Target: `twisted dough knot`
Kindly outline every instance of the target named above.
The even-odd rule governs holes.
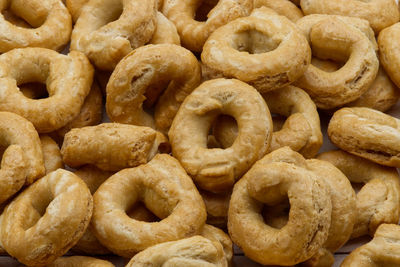
[[[331,164],[317,160],[306,160],[299,154],[286,147],[272,152],[256,163],[252,167],[235,186],[233,192],[230,203],[228,217],[228,229],[234,243],[241,247],[247,256],[260,263],[268,265],[293,265],[308,260],[317,254],[322,248],[333,252],[342,246],[350,237],[355,220],[355,194],[349,182],[343,174]],[[289,216],[286,224],[279,229],[266,224],[260,213],[264,204],[274,207],[287,198],[289,198],[290,207]]]

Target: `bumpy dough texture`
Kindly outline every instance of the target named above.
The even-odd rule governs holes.
[[[190,94],[181,106],[175,118],[168,134],[170,139],[173,154],[179,161],[198,186],[212,192],[228,191],[233,185],[251,166],[254,162],[262,157],[267,151],[271,140],[272,124],[271,117],[267,106],[261,95],[252,87],[240,81],[232,79],[215,79],[203,83]],[[232,146],[226,149],[215,148],[210,150],[207,146],[207,140],[208,132],[212,124],[220,114],[230,115],[235,118],[239,125],[238,136]]]
[[[400,37],[400,23],[397,23],[381,31],[379,35],[378,40],[379,50],[381,63],[384,68],[389,76],[396,85],[400,88],[400,75],[398,71],[400,67],[400,47],[399,43],[395,41]]]
[[[287,0],[254,0],[254,8],[264,7],[268,7],[276,12],[280,15],[284,16],[291,20],[293,22],[295,22],[304,16],[302,11],[294,4]]]
[[[219,28],[212,34],[204,45],[203,51],[201,55],[202,62],[212,69],[214,69],[221,73],[226,77],[236,78],[253,86],[261,92],[266,92],[286,86],[301,77],[306,70],[311,60],[311,51],[307,41],[296,26],[287,18],[279,15],[270,9],[263,7],[254,10],[249,17],[237,19]]]
[[[399,21],[400,16],[398,6],[395,0],[371,0],[367,1],[351,0],[337,0],[333,1],[329,0],[301,0],[301,8],[306,15],[313,14],[322,14],[341,15],[345,16],[356,17],[367,20],[376,33],[378,33],[383,29]]]
[[[125,169],[115,174],[102,184],[94,195],[94,211],[92,222],[94,233],[101,243],[116,254],[126,257],[131,257],[137,253],[151,246],[164,242],[177,240],[198,234],[206,222],[206,210],[200,195],[189,177],[176,159],[168,155],[158,154],[148,163],[135,168]],[[126,212],[138,202],[143,202],[149,210],[162,220],[156,223],[150,223],[136,220],[129,217]]]
[[[0,85],[2,89],[0,96],[0,110],[13,112],[18,114],[32,122],[38,132],[43,133],[51,132],[62,127],[78,115],[84,102],[85,98],[89,92],[93,77],[93,69],[88,60],[82,53],[75,51],[70,52],[68,55],[63,55],[51,50],[42,48],[22,48],[10,51],[0,56]],[[37,82],[46,84],[49,97],[42,99],[31,99],[24,96],[20,91],[18,85],[31,82]]]
[[[103,170],[112,171],[117,171],[124,168],[133,167],[143,164],[152,159],[166,141],[166,138],[161,134],[150,128],[146,127],[113,123],[104,123],[99,125],[73,129],[65,135],[64,142],[61,149],[64,162],[71,167],[78,167],[87,164],[93,164]]]
[[[176,26],[181,39],[182,45],[192,51],[201,52],[204,44],[209,36],[218,28],[237,18],[241,17],[248,16],[253,8],[253,0],[222,0],[218,1],[200,0],[164,0],[163,8],[163,12]],[[207,10],[207,6],[212,9],[204,17],[205,21],[198,21],[194,18],[203,6]],[[215,7],[212,3],[216,3]]]
[[[331,141],[340,148],[350,153],[375,162],[379,164],[394,167],[400,167],[400,120],[379,111],[367,108],[353,107],[355,108],[343,108],[335,112],[328,126],[328,134]]]
[[[96,67],[103,70],[113,70],[120,60],[134,49],[143,45],[150,40],[156,28],[156,4],[154,0],[148,0],[144,1],[140,0],[90,0],[82,11],[76,23],[72,33],[71,42],[71,49],[84,52]]]
[[[118,64],[111,77],[107,86],[107,113],[111,119],[116,122],[147,126],[159,129],[163,132],[167,132],[181,104],[188,95],[199,85],[201,77],[200,67],[196,58],[191,52],[179,46],[170,44],[161,44],[159,45],[148,45],[135,50],[127,56]],[[155,105],[154,117],[143,110],[143,106],[151,107]]]
[[[288,117],[280,129],[273,132],[272,139],[269,151],[273,151],[281,147],[288,146],[293,150],[298,152],[307,158],[311,158],[316,155],[322,144],[322,136],[319,115],[315,105],[307,93],[299,88],[292,86],[288,86],[281,89],[266,93],[262,95],[272,113]],[[230,147],[234,142],[237,136],[237,126],[235,122],[232,118],[224,116],[219,118],[216,122],[213,129],[213,133],[219,143],[225,148]]]
[[[311,97],[318,107],[322,109],[331,109],[338,107],[355,100],[365,93],[374,81],[378,71],[379,66],[379,62],[375,52],[376,44],[373,33],[368,26],[368,22],[355,18],[330,15],[309,15],[297,21],[297,25],[306,37],[312,47],[313,55],[321,59],[329,59],[346,63],[343,67],[333,72],[328,72],[313,65],[309,65],[304,74],[295,84],[306,91]]]
[[[80,256],[72,256],[70,257],[61,257],[56,260],[51,264],[46,266],[49,267],[114,267],[114,265],[110,262],[90,257]]]
[[[65,253],[77,242],[84,232],[88,225],[92,214],[93,202],[89,190],[82,180],[69,171],[60,169],[45,176],[29,187],[15,198],[6,208],[3,215],[4,216],[1,231],[2,244],[8,253],[23,263],[30,266],[44,266],[52,262]]]
[[[205,191],[200,190],[200,193],[204,201],[206,207],[207,213],[207,223],[223,229],[227,228],[227,222],[229,203],[231,195],[231,191],[225,193],[221,193],[217,194]]]
[[[400,179],[396,169],[382,166],[342,151],[331,151],[319,154],[318,159],[324,160],[330,162],[343,172],[352,183],[362,183],[364,185],[357,194],[356,206],[357,220],[352,234],[352,238],[368,235],[373,236],[378,226],[384,223],[398,223],[400,216]]]
[[[293,265],[304,261],[312,257],[323,245],[328,237],[331,220],[332,207],[329,189],[325,181],[310,169],[306,160],[299,154],[286,147],[272,152],[254,164],[252,168],[235,184],[229,206],[228,221],[228,229],[233,242],[243,250],[246,256],[262,264],[269,265]],[[275,205],[281,202],[289,197],[290,205],[289,217],[286,225],[282,229],[277,229],[266,224],[260,214],[264,204]]]
[[[47,174],[60,168],[64,168],[64,166],[59,146],[58,145],[52,138],[46,135],[41,135],[40,138],[42,151],[43,153],[45,170],[45,174]]]
[[[126,266],[129,267],[150,267],[173,266],[181,267],[188,266],[226,267],[228,266],[227,262],[225,258],[221,244],[219,243],[200,236],[193,236],[193,237],[170,242],[159,244],[149,248],[135,255]]]
[[[68,43],[72,28],[72,24],[71,17],[67,9],[63,4],[61,0],[32,0],[28,1],[18,0],[0,0],[0,11],[8,10],[21,18],[27,22],[22,24],[18,23],[14,24],[12,20],[8,22],[4,16],[0,16],[0,52],[3,53],[15,48],[32,47],[42,47],[55,50],[59,50]]]
[[[382,224],[377,230],[372,241],[356,249],[342,262],[341,267],[369,267],[392,266],[400,266],[399,252],[400,254],[400,247],[399,243],[400,239],[400,226],[396,224]]]

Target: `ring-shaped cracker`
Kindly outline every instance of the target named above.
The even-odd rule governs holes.
[[[333,1],[329,0],[301,0],[301,7],[305,15],[314,14],[326,14],[356,17],[367,20],[376,33],[379,33],[382,29],[386,28],[395,23],[398,22],[400,17],[398,5],[395,0],[370,0],[366,1],[352,0],[337,0]]]
[[[262,157],[268,149],[271,140],[272,124],[271,117],[267,106],[261,95],[252,87],[240,81],[233,79],[215,79],[203,83],[186,98],[179,110],[168,133],[173,154],[179,161],[198,186],[212,192],[228,191],[233,185],[251,166],[254,162]],[[215,148],[211,149],[207,148],[207,136],[213,122],[221,113],[234,117],[238,124],[238,136],[232,146],[226,149]]]
[[[67,8],[71,15],[73,22],[76,22],[82,11],[83,6],[90,0],[63,0]]]
[[[43,133],[51,132],[62,127],[78,115],[84,102],[85,98],[89,92],[93,77],[93,69],[86,57],[80,52],[72,51],[67,56],[48,49],[40,48],[23,48],[13,50],[3,54],[0,57],[0,85],[2,89],[0,96],[0,110],[16,113],[32,122],[38,132]],[[19,90],[18,85],[32,82],[45,83],[50,97],[42,99],[31,99],[24,96]]]
[[[125,169],[113,175],[104,183],[100,187],[94,195],[94,211],[92,221],[93,230],[96,236],[102,244],[115,253],[127,257],[131,257],[137,253],[151,246],[164,242],[177,240],[199,234],[206,221],[206,210],[200,195],[189,177],[176,159],[168,155],[160,154],[155,156],[153,160],[146,164],[135,168]],[[150,223],[136,220],[129,217],[125,212],[139,201],[143,202],[149,210],[162,220],[156,223]]]
[[[254,0],[254,8],[266,7],[271,9],[278,13],[278,14],[286,17],[293,22],[295,22],[304,16],[302,11],[294,4],[287,0]]]
[[[330,227],[332,206],[328,187],[325,182],[312,171],[308,170],[306,160],[299,154],[286,147],[272,152],[254,164],[252,168],[235,184],[229,206],[228,221],[228,229],[233,242],[243,250],[246,256],[262,264],[269,265],[294,265],[310,258],[320,249],[327,239]],[[288,222],[282,229],[276,229],[266,224],[261,214],[263,204],[274,205],[278,204],[288,196],[290,207]]]
[[[41,146],[43,154],[45,170],[45,174],[47,174],[56,170],[60,168],[64,168],[64,164],[62,158],[62,157],[59,146],[58,145],[52,138],[47,135],[41,135],[40,138]]]
[[[83,181],[69,171],[60,169],[45,176],[29,187],[15,198],[6,208],[3,215],[4,216],[1,229],[2,244],[8,253],[19,261],[29,266],[41,266],[49,264],[68,251],[80,238],[89,224],[92,213],[93,204],[92,197],[89,190]]]
[[[119,61],[133,50],[138,47],[142,46],[150,40],[156,28],[156,5],[155,0],[131,0],[127,1],[123,0],[90,0],[82,11],[73,29],[71,40],[71,49],[84,52],[96,67],[103,70],[113,70]]]
[[[228,213],[229,203],[231,196],[232,192],[230,191],[218,194],[217,194],[202,190],[199,191],[204,201],[206,207],[207,215],[207,223],[214,226],[224,229],[226,228],[227,224]]]
[[[279,130],[273,132],[271,144],[269,150],[271,152],[281,147],[288,146],[293,150],[298,152],[307,158],[311,158],[315,156],[319,150],[322,144],[322,136],[319,115],[315,105],[307,93],[299,88],[292,86],[288,86],[281,89],[266,93],[262,95],[268,106],[271,112],[287,117],[286,121]],[[237,136],[237,126],[233,119],[229,117],[220,117],[214,126],[213,133],[219,143],[225,148],[232,145]]]
[[[333,144],[342,149],[350,153],[377,163],[383,165],[393,167],[400,167],[400,120],[396,118],[376,110],[368,108],[352,107],[354,108],[343,108],[335,112],[330,121],[328,127],[328,135]]]
[[[147,126],[159,129],[163,132],[167,132],[181,104],[188,95],[199,85],[201,77],[200,67],[196,58],[191,52],[179,46],[170,44],[161,44],[159,45],[149,45],[136,49],[122,60],[117,66],[109,80],[107,87],[107,102],[106,100],[107,113],[112,121],[137,125]],[[150,106],[155,105],[154,117],[143,110],[143,104]]]
[[[248,16],[253,8],[253,0],[237,0],[233,1],[229,0],[219,0],[215,7],[213,7],[207,15],[206,21],[197,21],[194,19],[196,11],[205,0],[164,0],[163,9],[163,14],[176,25],[179,34],[181,38],[182,45],[192,51],[201,52],[203,46],[207,39],[215,30],[233,20],[240,17]]]
[[[286,86],[301,77],[306,70],[311,60],[311,51],[306,39],[298,29],[295,24],[285,17],[280,15],[267,8],[263,7],[253,11],[251,16],[237,19],[217,29],[208,39],[204,45],[201,56],[202,62],[210,68],[216,70],[221,73],[226,77],[236,78],[253,86],[260,92],[266,92]]]
[[[72,28],[72,24],[71,17],[67,9],[63,4],[61,0],[32,0],[28,1],[18,0],[0,0],[0,11],[8,10],[22,18],[32,26],[37,28],[29,28],[23,27],[19,24],[14,24],[6,20],[4,16],[0,14],[0,52],[3,53],[15,48],[32,47],[41,47],[55,50],[59,50],[68,43]]]
[[[319,108],[324,109],[331,109],[338,107],[355,100],[365,93],[374,81],[378,71],[379,63],[374,47],[374,43],[370,41],[372,37],[368,31],[363,30],[362,21],[356,18],[347,18],[339,16],[319,15],[309,15],[297,21],[297,25],[306,37],[312,47],[313,55],[321,59],[330,59],[342,62],[346,62],[344,66],[338,70],[333,72],[327,72],[310,64],[304,74],[295,84],[306,91],[311,97]]]
[[[362,183],[364,185],[357,194],[356,208],[357,218],[351,238],[354,238],[369,234],[370,236],[374,235],[375,231],[380,224],[387,223],[397,223],[400,217],[400,178],[395,168],[384,167],[369,161],[350,154],[343,151],[330,151],[318,155],[318,159],[324,160],[330,162],[343,172],[352,183]]]
[[[399,88],[400,86],[400,76],[398,72],[400,65],[400,46],[397,42],[393,41],[400,37],[400,23],[397,23],[381,31],[378,37],[378,41],[380,57],[381,63],[384,68],[391,79]]]
[[[80,256],[72,256],[68,257],[61,257],[55,260],[52,264],[46,266],[49,267],[115,267],[111,262],[94,258],[90,257]]]

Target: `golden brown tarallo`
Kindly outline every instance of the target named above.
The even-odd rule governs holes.
[[[400,23],[397,23],[383,30],[379,35],[378,40],[380,57],[381,63],[384,68],[389,76],[396,85],[400,88],[400,76],[398,72],[400,65],[400,45],[395,41],[400,35]]]
[[[291,2],[287,0],[254,0],[254,8],[266,7],[271,9],[278,13],[278,14],[286,17],[293,22],[295,22],[304,16],[302,11],[296,5]]]
[[[114,266],[111,262],[103,260],[90,257],[80,256],[72,256],[68,257],[61,257],[55,260],[52,264],[46,266],[49,267],[114,267]]]

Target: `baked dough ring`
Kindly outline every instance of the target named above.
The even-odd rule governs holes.
[[[376,33],[378,33],[383,29],[399,21],[400,16],[398,6],[395,0],[370,0],[366,1],[350,0],[337,0],[333,1],[329,0],[301,0],[301,7],[305,15],[316,13],[319,14],[327,14],[348,16],[352,17],[356,17],[367,20]]]
[[[362,20],[354,18],[347,18],[339,16],[319,15],[311,15],[298,20],[297,25],[307,38],[312,47],[313,55],[321,59],[331,59],[337,61],[346,62],[345,66],[334,72],[326,72],[310,64],[304,75],[295,84],[306,91],[314,101],[319,109],[331,109],[338,107],[355,100],[368,90],[375,79],[379,66],[379,62],[374,49],[374,43],[370,41],[373,37],[367,31],[363,30]]]
[[[220,243],[197,235],[192,237],[183,239],[176,241],[162,243],[149,248],[135,255],[125,267],[150,267],[173,266],[196,266],[219,267],[227,267],[228,264],[224,256],[223,249]]]
[[[226,228],[227,224],[228,213],[229,203],[231,196],[232,192],[231,191],[218,194],[200,190],[200,193],[204,201],[206,207],[207,213],[207,223],[214,226],[224,229]]]
[[[0,15],[0,52],[4,53],[15,48],[32,47],[42,47],[55,50],[59,50],[68,43],[72,28],[71,16],[61,0],[31,0],[27,1],[19,0],[0,0],[0,11],[8,9],[16,15],[22,18],[35,28],[26,28],[21,25],[15,25],[6,20],[4,16]]]
[[[218,242],[222,245],[225,257],[229,267],[231,265],[233,254],[233,244],[229,236],[223,231],[222,230],[210,225],[206,224],[203,228],[200,235],[212,241],[214,241]]]
[[[206,220],[206,212],[204,203],[193,183],[177,160],[168,155],[158,154],[148,163],[135,168],[125,169],[115,174],[102,184],[94,195],[94,211],[92,222],[94,233],[101,243],[116,254],[126,257],[131,257],[137,253],[151,246],[164,242],[177,240],[199,234]],[[138,201],[143,202],[149,210],[162,220],[156,223],[149,223],[131,219],[125,212]]]
[[[55,260],[52,264],[46,266],[49,267],[114,267],[114,266],[111,262],[94,258],[90,257],[80,256],[72,256],[68,257],[61,257]]]
[[[294,4],[288,0],[254,0],[254,8],[266,7],[271,9],[278,13],[278,14],[286,17],[293,22],[295,22],[304,16],[302,11]]]
[[[340,266],[343,267],[368,267],[391,266],[400,266],[400,260],[399,258],[400,248],[399,242],[400,238],[400,226],[396,224],[382,224],[377,230],[375,234],[373,239],[368,243],[356,249],[348,256],[344,260]]]
[[[272,152],[254,164],[252,168],[235,184],[229,206],[228,221],[228,229],[233,242],[241,248],[247,257],[264,265],[293,265],[304,261],[312,257],[321,247],[327,239],[330,227],[332,206],[328,187],[324,181],[314,173],[307,169],[307,162],[301,155],[285,147]],[[280,203],[287,196],[291,205],[287,224],[282,229],[277,229],[265,224],[263,217],[260,213],[264,204],[273,205]]]
[[[380,57],[381,63],[384,68],[389,76],[396,85],[400,88],[400,76],[398,72],[400,65],[400,56],[399,58],[400,50],[400,46],[397,42],[393,41],[398,39],[400,35],[400,23],[397,23],[383,30],[379,35],[378,40]]]
[[[342,149],[350,153],[375,162],[379,164],[394,167],[400,167],[400,120],[381,112],[372,109],[355,107],[353,108],[343,108],[335,112],[328,125],[328,135],[333,144]]]
[[[192,94],[187,97],[181,106],[168,133],[173,154],[179,161],[198,186],[202,189],[216,193],[229,190],[233,185],[251,166],[254,162],[262,157],[267,151],[271,140],[272,124],[271,118],[268,108],[260,94],[252,87],[240,81],[233,79],[216,79],[205,82],[195,89]],[[213,122],[221,113],[233,116],[237,120],[239,127],[239,134],[232,146],[226,149],[207,149],[207,138],[209,130]]]
[[[0,85],[2,89],[0,96],[0,110],[13,112],[18,114],[32,122],[38,132],[43,133],[51,132],[65,125],[79,114],[85,98],[89,92],[92,81],[93,73],[93,69],[86,57],[80,52],[72,51],[67,56],[48,49],[40,48],[24,48],[20,49],[15,49],[0,56]],[[19,90],[18,85],[31,82],[38,82],[46,84],[49,97],[44,99],[31,99],[24,96]]]
[[[28,266],[40,266],[49,264],[65,253],[77,242],[84,232],[89,223],[92,212],[93,203],[89,190],[82,180],[69,171],[60,169],[45,176],[29,187],[15,198],[6,208],[3,215],[3,223],[1,229],[1,235],[3,246],[9,254]]]
[[[182,45],[192,51],[201,52],[204,44],[209,36],[218,28],[237,18],[248,16],[253,8],[253,0],[219,0],[215,7],[210,10],[205,21],[198,21],[194,19],[197,10],[205,0],[164,0],[163,13],[175,24],[182,41]]]
[[[155,0],[148,0],[144,1],[140,0],[90,0],[82,11],[72,33],[71,42],[71,49],[84,52],[96,67],[103,70],[113,70],[120,60],[134,49],[143,45],[151,39],[156,27],[156,4]]]
[[[99,125],[73,129],[65,135],[64,142],[61,151],[65,163],[69,166],[75,168],[87,164],[92,164],[103,170],[110,171],[117,171],[124,168],[133,167],[146,163],[151,160],[154,156],[166,146],[167,140],[163,135],[150,128],[146,127],[122,124],[114,123],[104,123]]]
[[[237,19],[219,28],[212,34],[204,45],[201,57],[202,62],[210,68],[222,73],[226,77],[236,78],[253,86],[260,92],[266,92],[286,86],[301,77],[309,64],[311,60],[311,51],[307,41],[295,25],[290,20],[283,16],[280,16],[270,9],[263,7],[253,11],[251,16],[243,18]]]
[[[156,29],[149,43],[152,44],[171,44],[180,45],[180,38],[175,25],[167,18],[160,12],[157,12],[157,16],[156,14],[157,20]]]
[[[107,102],[106,100],[107,113],[111,120],[118,122],[152,127],[167,132],[183,100],[199,85],[201,77],[200,67],[196,58],[191,52],[179,46],[168,44],[163,44],[159,45],[148,45],[137,49],[123,59],[117,66],[109,80],[107,87]],[[157,102],[155,108],[154,117],[143,110],[143,105],[145,100],[147,100],[147,105],[152,106]],[[157,99],[161,92],[165,87],[165,92]]]
[[[351,237],[354,238],[369,234],[370,236],[374,235],[375,231],[380,224],[387,223],[398,223],[400,216],[400,179],[396,169],[384,167],[369,161],[350,154],[343,151],[332,151],[319,154],[318,159],[324,160],[330,162],[343,172],[352,183],[363,183],[364,185],[357,194],[357,220]]]
[[[47,174],[56,170],[60,168],[64,168],[64,166],[59,146],[58,145],[52,138],[46,135],[41,135],[40,138],[41,146],[44,158],[45,174]]]
[[[65,4],[72,17],[73,22],[76,22],[78,19],[82,11],[83,6],[90,0],[63,0],[63,1]]]
[[[322,144],[322,135],[320,125],[320,121],[318,112],[314,103],[308,95],[308,94],[299,88],[292,86],[288,86],[281,89],[266,93],[262,95],[272,113],[276,113],[287,117],[287,120],[279,130],[273,132],[271,144],[268,151],[273,151],[281,147],[288,146],[293,150],[298,152],[307,158],[311,158],[315,156],[319,150]],[[237,127],[236,123],[232,118],[224,116],[220,118],[215,124],[213,129],[213,133],[219,143],[225,148],[230,147],[237,137]]]

